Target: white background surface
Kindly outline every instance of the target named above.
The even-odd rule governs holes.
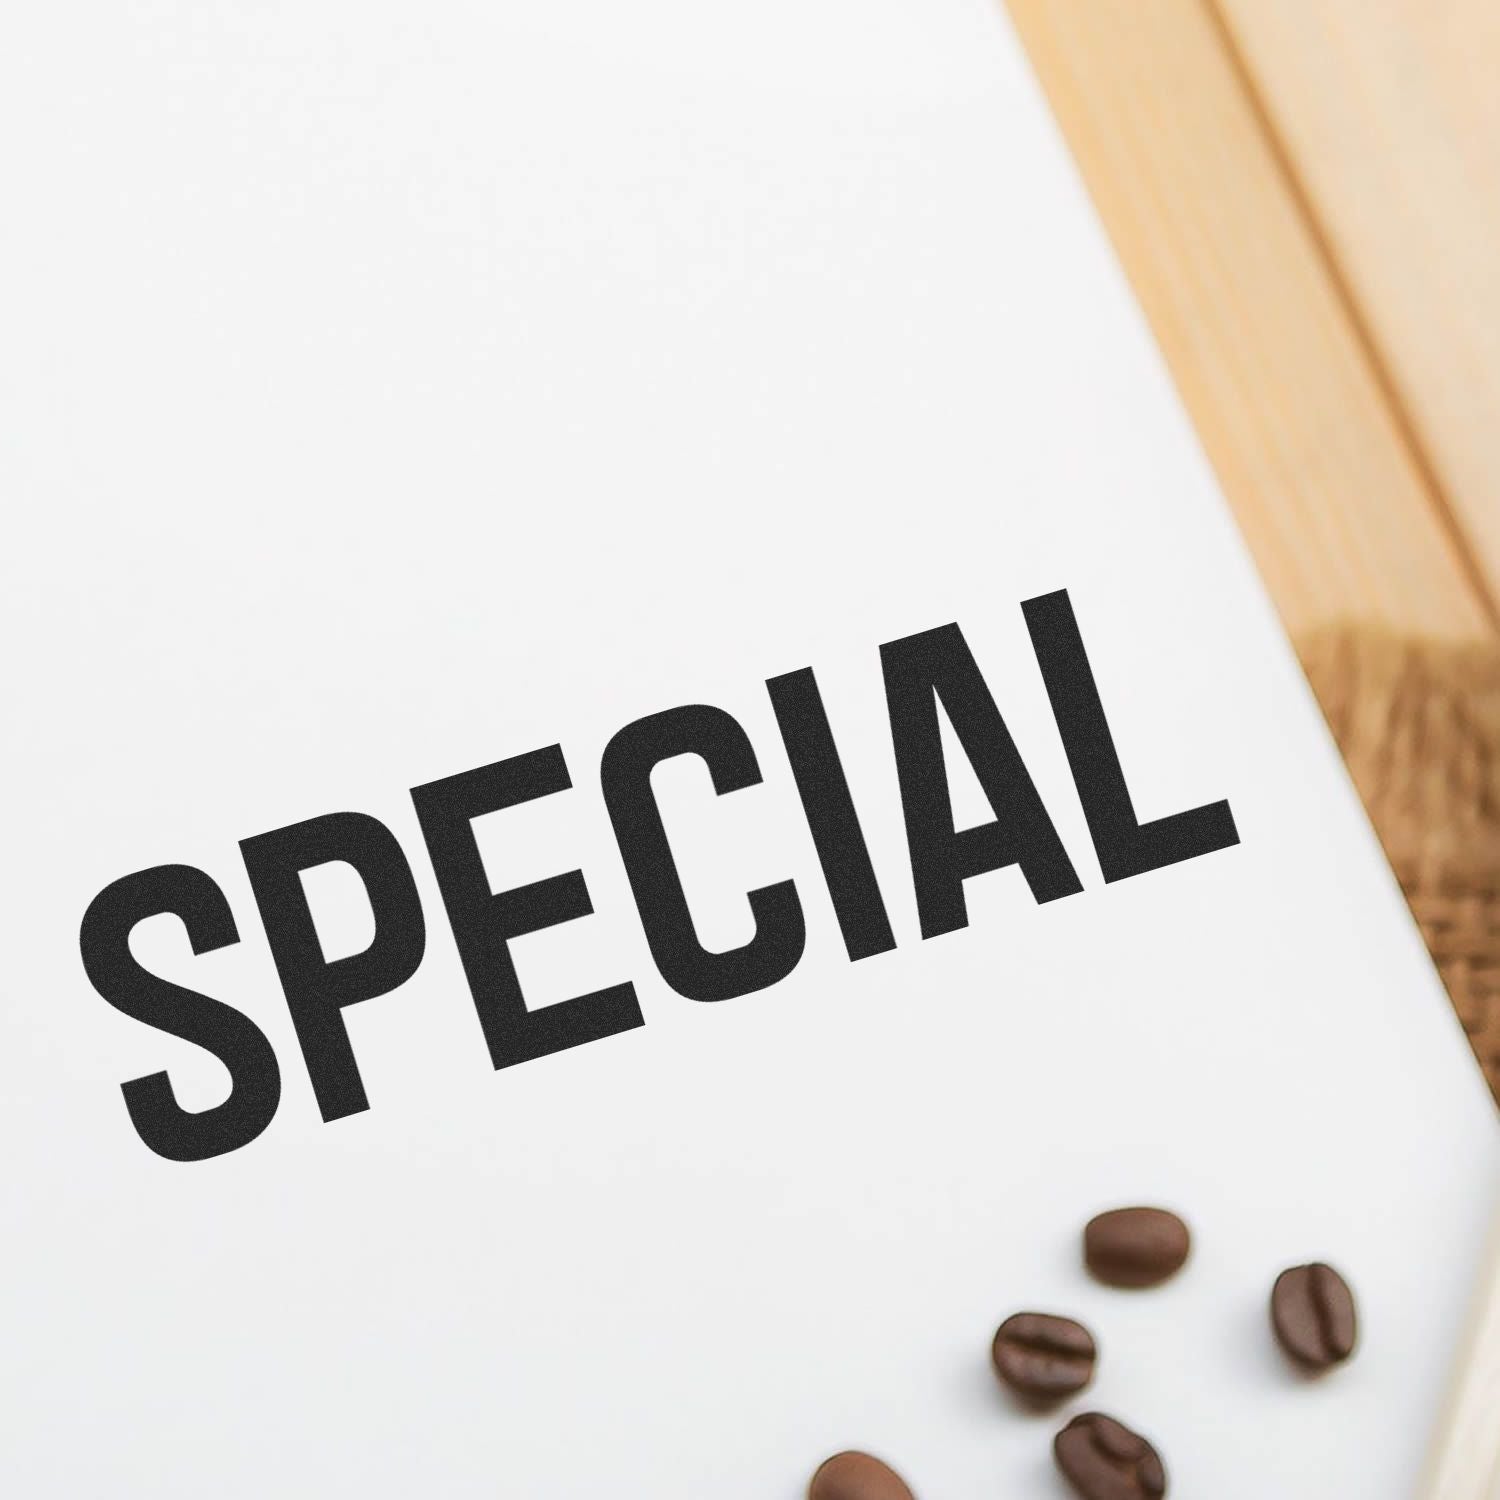
[[[891,1456],[923,1496],[1054,1495],[1048,1423],[1009,1409],[987,1369],[988,1337],[1005,1313],[1032,1306],[1083,1316],[1104,1347],[1095,1405],[1158,1439],[1179,1496],[1402,1497],[1415,1473],[1478,1251],[1500,1144],[1487,1095],[1014,42],[989,0],[494,3],[56,4],[12,16],[0,68],[6,233],[0,245],[0,482],[7,501],[7,975],[0,1057],[5,1159],[1,1488],[26,1496],[496,1496],[791,1500],[826,1453],[855,1444]],[[875,648],[953,618],[962,624],[1087,887],[1039,909],[1015,869],[970,882],[968,930],[918,940]],[[404,989],[345,1012],[372,1109],[320,1122],[235,845],[238,838],[348,806],[386,820],[410,854],[429,919],[426,961]],[[484,843],[496,886],[582,866],[598,915],[516,945],[533,1004],[632,978],[645,1028],[499,1074],[491,1071],[406,793],[408,786],[560,740],[576,790],[488,821]],[[170,918],[143,925],[135,949],[161,972],[240,1006],[271,1036],[284,1071],[280,1115],[250,1147],[201,1165],[156,1159],[129,1127],[118,1084],[167,1066],[184,1102],[206,1107],[227,1087],[214,1059],[113,1012],[83,979],[76,927],[93,894],[135,868],[201,864],[229,895],[243,942],[196,960]],[[744,942],[746,888],[794,876],[809,920],[807,955],[776,989],[713,1007],[680,1000],[654,976],[597,789],[601,746],[629,718],[697,700],[734,712],[758,747],[765,785],[715,801],[699,764],[657,774],[705,941]],[[1104,888],[1018,611],[1020,599],[1069,587],[1142,816],[1229,797],[1242,846]],[[761,683],[816,666],[899,937],[896,953],[847,963]],[[1317,1256],[1345,1267],[1362,1296],[1367,1336],[1356,1363],[1316,1387],[1289,1377],[1270,1346],[1262,1304],[1277,1269]],[[1146,1296],[1093,1287],[1075,1264],[1078,1227],[1098,1207],[1141,1199],[1181,1206],[1199,1233],[1190,1271]],[[369,936],[356,891],[331,870],[313,884],[329,948],[352,951]]]

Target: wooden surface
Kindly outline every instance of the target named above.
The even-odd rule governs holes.
[[[1495,635],[1500,582],[1500,147],[1494,80],[1500,77],[1500,4],[1495,0],[1008,0],[1011,13],[1293,639],[1332,622],[1364,622],[1431,639],[1473,640]]]
[[[1319,217],[1331,253],[1425,452],[1433,475],[1494,599],[1500,582],[1500,174],[1500,5],[1494,0],[1219,0],[1230,37],[1277,130],[1285,155]]]

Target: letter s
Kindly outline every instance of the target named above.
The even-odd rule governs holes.
[[[148,1148],[173,1161],[201,1161],[247,1145],[268,1126],[278,1108],[281,1086],[279,1068],[271,1043],[252,1021],[225,1003],[166,981],[142,968],[129,950],[129,937],[136,924],[148,917],[169,912],[181,918],[194,953],[204,954],[239,942],[237,930],[228,902],[218,885],[202,870],[183,865],[163,865],[129,875],[109,885],[91,902],[80,927],[80,949],[87,977],[101,996],[123,1014],[208,1050],[224,1064],[232,1076],[229,1096],[219,1105],[197,1112],[181,1109],[166,1071],[130,1080],[121,1086],[132,1124]]]

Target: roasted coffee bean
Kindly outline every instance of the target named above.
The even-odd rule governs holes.
[[[991,1357],[998,1377],[1022,1398],[1036,1405],[1054,1402],[1083,1389],[1092,1378],[1096,1359],[1096,1344],[1088,1329],[1073,1319],[1041,1313],[1023,1312],[1008,1317],[995,1333]]]
[[[1186,1261],[1191,1246],[1188,1227],[1177,1215],[1158,1208],[1136,1207],[1113,1210],[1094,1217],[1084,1229],[1084,1255],[1087,1266],[1097,1278],[1113,1286],[1137,1288],[1152,1286],[1172,1276]]]
[[[1357,1315],[1352,1291],[1337,1271],[1320,1262],[1284,1270],[1273,1285],[1270,1308],[1273,1330],[1280,1345],[1291,1358],[1306,1369],[1320,1371],[1346,1360],[1353,1352],[1357,1338]]]
[[[1147,1441],[1118,1422],[1097,1412],[1078,1416],[1058,1433],[1053,1443],[1057,1465],[1083,1500],[1153,1500],[1166,1494],[1166,1476],[1159,1456]]]
[[[862,1452],[846,1451],[827,1459],[814,1473],[808,1488],[808,1500],[914,1500],[912,1492],[905,1482],[888,1466],[878,1459]]]

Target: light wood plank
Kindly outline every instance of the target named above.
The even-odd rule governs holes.
[[[1477,566],[1484,572],[1491,598],[1500,598],[1500,5],[1494,0],[1215,0],[1302,184],[1316,207],[1324,232]]]
[[[1423,471],[1329,271],[1326,257],[1288,183],[1215,16],[1201,0],[1007,0],[1011,12],[1269,587],[1292,634],[1340,618],[1441,638],[1470,638],[1488,633],[1491,619],[1442,520]]]

